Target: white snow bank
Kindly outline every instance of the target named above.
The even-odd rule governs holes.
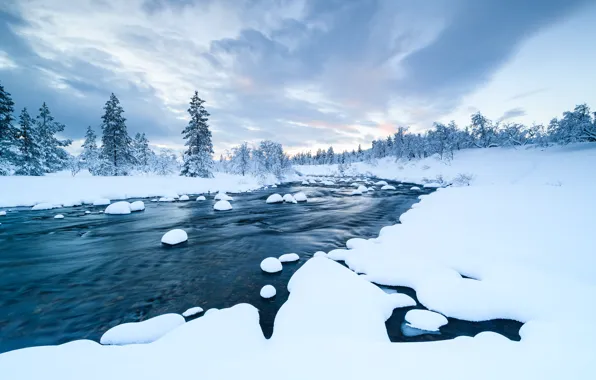
[[[124,201],[120,201],[109,205],[104,211],[105,214],[119,215],[126,214],[130,214],[131,212],[131,204],[128,202]]]
[[[225,211],[232,210],[233,207],[232,207],[231,203],[226,200],[221,200],[217,202],[216,202],[213,207],[215,211]]]
[[[386,181],[382,180],[374,183],[374,184],[378,186],[385,186],[389,184]]]
[[[291,262],[298,261],[299,259],[299,255],[295,253],[287,253],[289,254],[284,254],[279,257],[279,261],[283,263],[286,262]]]
[[[106,206],[110,204],[111,203],[110,199],[104,198],[98,198],[94,200],[93,200],[92,204],[94,205],[92,206]]]
[[[399,308],[415,306],[416,305],[416,301],[412,298],[409,296],[405,294],[395,292],[389,293],[387,291],[387,289],[383,289],[384,292],[388,294],[389,299],[393,308]]]
[[[130,203],[130,209],[132,212],[141,211],[145,210],[145,205],[143,201],[137,201]]]
[[[440,327],[448,323],[448,320],[442,315],[438,313],[427,310],[414,309],[407,312],[405,316],[405,320],[410,326],[421,330],[430,331],[438,331]]]
[[[358,191],[362,193],[364,193],[368,192],[368,188],[365,186],[364,185],[360,185],[357,190]]]
[[[316,257],[326,257],[327,255],[328,254],[322,251],[318,251],[313,254],[313,258]]]
[[[62,206],[58,204],[46,203],[41,203],[37,204],[31,208],[32,211],[45,210],[53,209],[62,207]]]
[[[290,194],[285,194],[283,197],[283,201],[287,203],[297,203],[297,202],[294,197]]]
[[[162,202],[174,202],[175,200],[175,198],[171,197],[162,197],[157,201]]]
[[[181,315],[171,313],[158,316],[144,321],[138,322],[125,323],[114,327],[105,332],[100,339],[100,343],[106,345],[144,344],[153,342],[160,338],[177,327],[184,324],[185,320]]]
[[[54,219],[64,219],[64,215],[60,214],[58,214],[54,216]]]
[[[260,267],[262,270],[268,273],[274,273],[278,272],[282,270],[282,265],[279,259],[274,257],[269,257],[261,261]]]
[[[230,196],[224,192],[219,192],[215,195],[214,200],[232,201],[233,199],[234,198]]]
[[[188,309],[182,313],[182,316],[185,317],[190,317],[200,313],[204,311],[203,308],[196,306],[198,307],[193,307]]]
[[[206,197],[201,195],[202,196],[198,196],[196,199],[196,201],[205,201],[206,199]]]
[[[188,236],[186,232],[184,230],[180,229],[175,229],[169,231],[162,236],[161,242],[168,245],[175,245],[184,242],[188,240]]]
[[[267,198],[266,203],[270,204],[273,203],[282,203],[283,201],[283,197],[279,194],[276,193],[271,195]]]
[[[335,182],[327,180],[323,181],[322,180],[321,184],[327,186],[331,186],[335,185]]]
[[[311,183],[309,182],[305,180],[306,181],[302,181],[301,184],[302,185],[308,185]]]
[[[417,186],[413,186],[409,189],[412,190],[421,190],[421,188]]]
[[[274,297],[276,294],[276,290],[274,286],[270,285],[265,285],[260,291],[260,295],[262,298],[266,298],[266,299]]]
[[[294,199],[298,202],[305,202],[307,201],[307,197],[305,193],[303,192],[299,192],[295,194],[294,195]]]
[[[361,191],[357,189],[358,190],[353,190],[350,195],[353,196],[358,196],[362,195],[362,191]]]
[[[381,187],[381,190],[396,190],[396,188],[394,186],[390,185],[385,185]]]
[[[5,216],[7,214],[5,210],[1,210],[0,212],[0,216]]]
[[[189,196],[184,194],[185,195],[181,195],[179,198],[179,201],[189,201],[190,197],[189,199]]]

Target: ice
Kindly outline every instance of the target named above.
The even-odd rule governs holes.
[[[224,192],[219,192],[215,195],[214,200],[232,201],[233,199],[234,198],[228,195]]]
[[[162,202],[174,202],[175,200],[175,198],[171,197],[162,197],[157,201]]]
[[[206,197],[202,195],[200,197],[199,195],[196,199],[196,201],[205,201],[206,199]]]
[[[417,186],[414,186],[409,189],[411,190],[421,190],[421,188]]]
[[[279,257],[279,261],[283,263],[286,262],[291,262],[298,261],[299,259],[299,255],[295,253],[287,253],[289,254],[284,254]]]
[[[190,199],[188,195],[182,195],[179,197],[179,201],[188,201]]]
[[[110,204],[111,203],[110,199],[104,198],[99,198],[97,199],[96,199],[92,202],[93,206],[106,206]]]
[[[188,309],[182,313],[182,316],[186,317],[190,317],[200,313],[204,311],[203,308],[196,306],[198,307],[193,307]]]
[[[110,329],[103,334],[100,340],[100,344],[108,345],[144,344],[154,342],[172,330],[185,323],[185,319],[181,315],[172,313],[162,315],[143,321],[120,324]]]
[[[307,197],[305,193],[303,192],[299,192],[295,194],[294,195],[294,199],[298,202],[305,202],[307,201]]]
[[[283,201],[283,197],[279,194],[276,193],[271,195],[267,198],[266,203],[270,204],[273,203],[282,203]]]
[[[60,205],[49,203],[40,203],[38,204],[37,204],[31,208],[32,211],[43,210],[47,210],[63,207]]]
[[[396,188],[394,186],[390,185],[385,185],[381,187],[381,190],[396,190]]]
[[[64,219],[64,215],[60,214],[58,214],[54,216],[54,219]]]
[[[276,294],[276,290],[274,286],[270,285],[266,285],[260,289],[260,295],[262,298],[266,298],[266,299],[274,297]]]
[[[414,309],[407,312],[405,316],[405,320],[410,326],[421,330],[430,331],[438,331],[440,327],[448,323],[447,318],[441,314],[428,310]]]
[[[297,203],[297,200],[290,194],[285,194],[283,197],[283,201],[287,203]]]
[[[131,205],[129,202],[123,201],[118,201],[108,206],[104,211],[105,214],[119,215],[126,214],[130,214],[131,212]]]
[[[135,201],[131,203],[130,204],[130,209],[132,212],[141,211],[145,210],[145,205],[143,201]]]
[[[364,185],[360,185],[357,189],[357,191],[362,192],[360,193],[364,193],[368,192],[368,188],[365,186]]]
[[[389,184],[386,181],[382,180],[380,181],[378,181],[374,183],[375,185],[380,186],[385,186]]]
[[[188,236],[186,232],[184,230],[180,229],[173,229],[164,234],[161,240],[162,243],[165,244],[170,245],[174,245],[179,244],[188,240]]]
[[[358,190],[353,190],[351,193],[352,196],[358,196],[362,195],[362,191],[361,191],[357,189]]]
[[[279,259],[274,257],[269,257],[261,261],[260,268],[265,272],[270,273],[274,273],[278,272],[282,270],[282,265]]]
[[[233,207],[232,207],[231,203],[226,200],[221,200],[217,202],[216,202],[213,207],[215,211],[225,211],[232,210]]]

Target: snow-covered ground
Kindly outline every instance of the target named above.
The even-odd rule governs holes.
[[[416,206],[400,217],[401,224],[383,228],[376,239],[351,239],[344,248],[307,260],[288,282],[289,297],[276,316],[272,339],[265,339],[260,328],[257,308],[244,304],[212,312],[177,327],[153,343],[115,347],[84,340],[56,346],[23,349],[0,355],[0,373],[6,379],[138,379],[183,378],[199,372],[203,379],[385,379],[390,378],[507,379],[596,379],[596,326],[593,319],[596,314],[596,172],[596,143],[546,149],[489,149],[460,152],[448,165],[433,158],[411,163],[381,162],[375,166],[360,164],[351,166],[352,175],[367,175],[418,182],[452,181],[464,173],[471,186],[442,188],[422,198]],[[388,294],[370,281],[383,285],[406,286],[415,289],[419,301],[427,308],[444,316],[476,321],[497,318],[515,319],[523,323],[520,343],[491,332],[439,342],[391,344],[384,324],[394,308],[412,305],[413,300],[396,293]],[[307,175],[332,174],[334,167],[303,167],[299,170]],[[333,261],[343,259],[352,271]]]

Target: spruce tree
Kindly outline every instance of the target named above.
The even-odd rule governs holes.
[[[45,172],[49,173],[61,170],[66,166],[69,160],[69,154],[62,148],[72,144],[71,140],[58,140],[55,135],[65,129],[64,124],[56,122],[45,102],[39,110],[39,114],[37,117],[37,129],[38,141],[41,151],[41,161]]]
[[[35,128],[35,121],[29,114],[25,107],[20,114],[19,121],[20,129],[18,133],[18,146],[20,154],[18,162],[18,168],[15,174],[17,175],[40,176],[44,174],[44,172],[41,161],[42,150],[36,140],[38,137]]]
[[[9,92],[5,91],[3,86],[0,83],[0,175],[6,175],[10,174],[10,166],[14,163],[16,156],[16,142],[18,131],[13,125],[14,118],[13,114],[14,110],[14,103]]]
[[[83,166],[88,169],[91,174],[96,175],[98,174],[99,166],[99,151],[97,145],[97,137],[91,126],[88,126],[85,136],[85,140],[82,145],[83,151],[80,158],[83,162]]]
[[[196,90],[190,102],[188,112],[190,116],[190,120],[187,126],[182,133],[186,142],[187,149],[184,154],[184,162],[181,174],[185,176],[208,178],[212,178],[213,162],[212,155],[214,152],[209,127],[207,123],[209,114],[202,104],[206,101],[199,98]]]
[[[102,130],[102,150],[101,154],[102,162],[101,174],[118,176],[127,175],[131,165],[134,161],[131,144],[132,140],[128,134],[125,123],[126,119],[122,115],[124,111],[117,97],[112,93],[109,99],[104,106],[104,113],[101,126]]]

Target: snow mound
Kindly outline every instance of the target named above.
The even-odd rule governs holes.
[[[130,214],[131,212],[131,204],[128,202],[124,201],[120,201],[112,204],[107,207],[104,211],[105,214],[117,215]]]
[[[425,188],[438,188],[442,187],[442,184],[434,182],[430,182],[432,183],[427,183],[422,186]]]
[[[156,198],[152,199],[151,198],[151,202],[158,202],[158,199]]]
[[[160,202],[174,202],[175,200],[175,198],[171,197],[162,197],[157,200]]]
[[[170,245],[174,245],[179,244],[188,240],[188,236],[186,232],[184,230],[180,229],[175,229],[169,231],[162,236],[161,242],[164,244]]]
[[[286,262],[291,262],[298,261],[300,256],[295,253],[287,253],[289,254],[284,254],[279,257],[279,261],[283,263]]]
[[[287,203],[297,203],[297,202],[294,197],[290,194],[285,194],[283,197],[283,201]]]
[[[362,185],[358,183],[356,183],[355,182],[350,185],[350,186],[358,188],[358,187]]]
[[[394,292],[388,294],[387,296],[394,308],[400,308],[407,307],[416,306],[416,301],[412,298],[406,294],[398,293],[393,289],[383,289],[386,293],[390,290],[393,290]]]
[[[358,196],[362,195],[362,191],[361,191],[357,189],[358,190],[353,190],[351,193],[352,196]]]
[[[267,198],[266,203],[270,204],[273,203],[282,203],[283,201],[283,197],[279,194],[276,193],[271,195]]]
[[[61,207],[61,205],[54,204],[50,203],[40,203],[35,205],[30,209],[33,211],[43,210],[47,210]]]
[[[302,181],[301,185],[302,184],[303,185],[307,185],[311,184],[307,181]]]
[[[85,211],[85,214],[90,214],[91,212],[92,211],[87,211],[89,210]]]
[[[0,216],[5,216],[6,215],[6,211],[2,210],[1,212],[0,210]]]
[[[357,188],[357,191],[360,191],[361,193],[365,193],[369,190],[368,189],[366,186],[362,185],[361,185]]]
[[[188,195],[182,195],[179,197],[179,201],[189,201],[189,199],[190,199]]]
[[[409,326],[422,330],[429,331],[438,331],[440,327],[448,323],[448,321],[446,317],[438,313],[432,311],[426,310],[415,309],[407,312],[405,316],[405,319]]]
[[[260,291],[260,295],[262,298],[266,298],[266,299],[274,297],[276,294],[276,290],[274,286],[270,285],[265,285]]]
[[[54,219],[64,219],[64,215],[60,214],[58,214],[54,216]]]
[[[282,270],[282,265],[279,259],[274,257],[268,257],[261,262],[260,267],[264,272],[270,273],[274,273],[278,272]]]
[[[376,190],[372,187],[369,187],[368,190],[369,192],[373,192]]]
[[[232,206],[231,203],[226,200],[221,200],[217,202],[216,202],[213,207],[215,211],[225,211],[232,210]]]
[[[190,317],[199,313],[203,312],[203,308],[196,306],[198,307],[194,307],[187,309],[184,313],[183,311],[182,316],[186,317]]]
[[[62,203],[62,207],[71,207],[80,206],[82,205],[82,201],[78,200],[69,200],[71,201],[64,202]]]
[[[324,252],[322,251],[318,251],[314,253],[313,258],[318,257],[325,257],[328,255]]]
[[[145,205],[143,201],[137,201],[130,203],[130,209],[132,212],[141,211],[145,210]]]
[[[144,344],[153,342],[160,338],[177,327],[184,324],[185,320],[181,315],[171,313],[158,316],[144,321],[138,322],[125,323],[114,327],[105,332],[100,339],[100,343],[104,345]]]
[[[385,185],[381,187],[381,190],[396,190],[396,188],[394,186],[390,185]]]
[[[205,315],[205,316],[214,314],[220,311],[218,308],[211,308],[207,310],[204,315]]]
[[[294,195],[294,199],[298,202],[305,202],[307,201],[307,197],[305,193],[303,192],[299,192],[295,194]]]
[[[196,199],[196,201],[205,201],[206,199],[206,197],[201,195],[202,196],[198,196]]]
[[[326,180],[328,181],[324,181],[323,180],[322,185],[328,186],[332,186],[336,184],[334,183],[336,182],[330,181]]]
[[[219,192],[215,195],[214,200],[230,201],[234,200],[232,199],[234,198],[228,195],[224,192]]]
[[[421,188],[417,186],[413,186],[409,189],[412,190],[421,190]]]
[[[100,199],[95,199],[93,202],[93,206],[106,206],[110,204],[111,202],[109,199],[105,198],[98,198]]]
[[[389,184],[385,181],[381,180],[382,181],[378,181],[374,183],[375,185],[380,186],[385,186]]]

